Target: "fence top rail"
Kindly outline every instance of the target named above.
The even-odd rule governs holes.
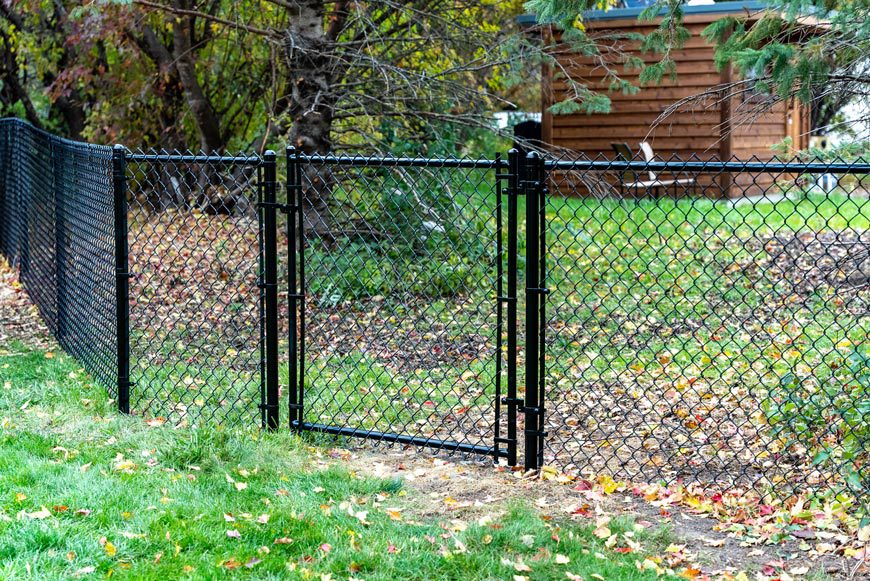
[[[637,172],[652,171],[676,173],[685,172],[720,173],[793,173],[816,174],[870,174],[870,162],[863,160],[857,160],[853,163],[839,161],[830,163],[773,160],[769,161],[742,160],[722,161],[678,160],[656,161],[592,160],[558,160],[544,159],[544,168],[551,170],[574,171],[633,171]]]
[[[227,164],[257,166],[263,164],[263,158],[257,154],[241,155],[215,155],[183,153],[155,153],[133,152],[128,151],[125,156],[128,162],[147,162],[184,163],[219,164]]]
[[[337,165],[361,167],[421,167],[444,168],[493,169],[501,167],[508,168],[506,160],[496,159],[439,158],[413,157],[374,156],[338,155],[313,155],[297,153],[290,149],[289,154],[299,161],[307,163],[319,163],[327,165]]]

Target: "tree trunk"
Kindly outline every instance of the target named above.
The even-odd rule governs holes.
[[[182,87],[200,136],[202,150],[206,153],[211,153],[222,150],[224,146],[219,123],[216,115],[201,87],[197,75],[191,38],[192,34],[192,19],[188,17],[176,17],[172,19],[175,65]],[[176,2],[178,9],[191,9],[185,1]]]
[[[335,14],[331,14],[332,27],[325,30],[326,4],[323,0],[299,0],[291,9],[284,47],[290,82],[290,94],[288,112],[292,120],[288,141],[304,154],[327,154],[332,148],[331,133],[337,96],[336,91],[336,79],[341,66],[338,60],[340,56],[331,47],[338,24]],[[328,205],[332,189],[328,173],[324,168],[306,165],[303,180],[303,198],[306,229],[320,236],[328,236],[331,231],[331,223]]]
[[[290,23],[286,33],[285,50],[290,79],[291,97],[288,110],[292,118],[290,142],[301,151],[307,153],[327,153],[331,147],[330,135],[335,104],[332,78],[334,57],[329,48],[329,41],[323,26],[325,15],[325,3],[320,0],[303,0],[296,3],[296,10],[291,10]]]

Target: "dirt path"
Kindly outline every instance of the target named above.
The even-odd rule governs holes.
[[[818,545],[825,539],[836,542],[834,532],[800,528],[798,536],[786,534],[772,535],[768,520],[754,524],[708,516],[660,493],[652,500],[650,492],[639,487],[621,486],[605,479],[592,484],[552,473],[529,475],[477,461],[438,457],[426,452],[388,448],[333,450],[329,454],[344,461],[354,470],[366,475],[384,478],[401,478],[413,493],[408,508],[421,516],[469,520],[501,514],[520,501],[535,507],[546,518],[565,518],[593,523],[602,516],[628,516],[647,527],[669,526],[675,538],[672,548],[701,569],[697,578],[737,579],[740,571],[751,573],[749,578],[768,579],[870,579],[870,561],[844,557],[844,551],[818,551]]]

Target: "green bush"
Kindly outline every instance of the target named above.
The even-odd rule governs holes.
[[[774,427],[774,435],[783,439],[790,445],[799,443],[810,448],[814,454],[813,464],[838,471],[853,491],[867,490],[869,477],[867,463],[870,458],[870,349],[862,345],[849,354],[831,363],[831,374],[827,379],[813,381],[788,373],[782,377],[778,387],[770,393],[764,407],[769,423]]]

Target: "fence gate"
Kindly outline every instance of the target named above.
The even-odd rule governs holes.
[[[516,460],[516,196],[502,196],[507,166],[502,160],[457,160],[307,156],[288,150],[286,251],[279,268],[287,283],[286,356],[282,366],[282,389],[287,389],[290,424],[295,429],[364,438]]]

